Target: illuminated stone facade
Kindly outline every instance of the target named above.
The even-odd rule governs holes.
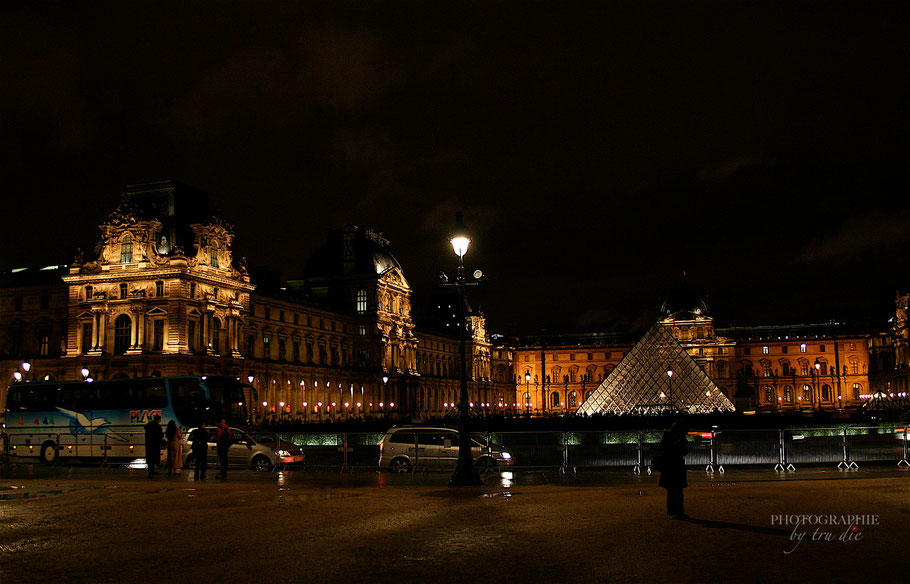
[[[100,243],[90,252],[79,252],[70,265],[7,271],[0,280],[0,369],[4,382],[0,400],[16,373],[29,379],[80,379],[84,370],[97,379],[158,375],[225,374],[249,381],[256,391],[255,414],[260,417],[311,420],[359,418],[428,418],[452,414],[459,391],[460,363],[457,320],[451,304],[437,306],[450,317],[446,324],[419,330],[412,315],[412,290],[385,237],[371,229],[351,226],[331,231],[325,245],[316,251],[297,279],[289,280],[285,287],[262,285],[233,252],[234,230],[202,193],[172,181],[127,187],[119,205],[100,223]],[[717,329],[703,301],[689,294],[675,294],[663,305],[661,322],[739,410],[842,410],[861,407],[870,393],[905,396],[910,380],[910,329],[907,318],[910,295],[898,295],[892,330],[873,333],[849,331],[835,324]],[[545,338],[491,339],[483,315],[468,308],[469,398],[476,412],[489,413],[573,414],[639,340],[635,336],[611,333],[556,335]]]
[[[70,265],[41,270],[27,269],[7,273],[0,291],[0,337],[5,388],[17,372],[29,379],[81,379],[83,370],[96,379],[160,375],[227,374],[249,381],[256,390],[256,417],[313,420],[444,416],[451,411],[458,392],[460,369],[456,328],[447,334],[417,332],[411,313],[411,288],[381,233],[351,226],[330,233],[329,241],[313,255],[299,280],[291,280],[286,287],[257,291],[243,259],[233,257],[234,228],[209,206],[206,195],[172,181],[127,187],[117,208],[100,224],[101,241],[91,253],[80,252]],[[498,385],[492,381],[490,344],[482,315],[470,315],[472,368],[469,394],[477,409],[494,400],[514,401],[512,378],[501,374]],[[29,362],[29,372],[22,371],[22,362]]]
[[[660,319],[684,348],[739,410],[841,410],[861,407],[870,386],[870,334],[845,333],[835,324],[732,328],[715,330],[714,319],[706,314],[703,304],[690,309],[674,310]],[[575,335],[550,339],[542,350],[539,341],[530,346],[518,346],[513,370],[522,407],[533,413],[572,413],[620,362],[637,341],[602,335]],[[893,378],[893,372],[887,370],[884,377]],[[545,363],[546,376],[540,371]]]

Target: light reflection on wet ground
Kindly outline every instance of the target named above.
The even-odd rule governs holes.
[[[61,494],[67,490],[56,481],[76,481],[85,488],[85,483],[107,485],[111,483],[144,483],[176,486],[183,483],[194,484],[192,471],[185,471],[172,477],[162,474],[149,479],[144,468],[138,469],[126,463],[101,468],[97,465],[72,465],[51,467],[30,462],[3,465],[0,469],[0,501]],[[322,489],[343,488],[348,489],[420,486],[447,487],[451,475],[447,472],[419,472],[396,474],[365,469],[346,472],[298,468],[276,472],[256,472],[249,470],[230,470],[228,480],[258,486],[275,485],[280,494],[303,487]],[[479,488],[488,492],[507,493],[515,487],[540,485],[555,486],[590,486],[607,485],[656,486],[660,474],[633,474],[630,469],[592,470],[563,472],[559,469],[515,469],[482,476],[483,486]],[[910,477],[910,470],[892,465],[869,465],[856,470],[845,471],[829,467],[802,467],[793,472],[779,472],[763,467],[726,469],[725,473],[707,473],[700,469],[689,468],[688,477],[690,484],[707,484],[713,487],[735,487],[752,482],[893,477],[900,476]],[[219,479],[210,474],[207,482],[217,484]],[[39,486],[31,481],[41,482],[42,495],[36,494]]]

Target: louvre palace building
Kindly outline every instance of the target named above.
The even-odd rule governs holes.
[[[387,240],[377,231],[357,225],[330,231],[325,245],[314,251],[298,278],[275,286],[267,275],[256,275],[233,252],[234,229],[211,204],[207,195],[175,181],[128,186],[101,225],[97,247],[77,253],[70,265],[10,269],[0,274],[0,412],[9,384],[37,380],[117,379],[134,377],[212,374],[235,376],[253,387],[254,419],[317,421],[357,419],[422,419],[445,416],[454,410],[460,383],[459,327],[466,328],[470,403],[477,414],[559,415],[630,412],[674,402],[673,370],[689,372],[696,385],[675,387],[677,399],[687,390],[708,394],[711,408],[759,411],[828,410],[854,412],[875,399],[905,407],[910,358],[906,295],[898,295],[892,325],[884,331],[856,331],[833,323],[719,329],[701,298],[683,291],[670,296],[661,308],[660,330],[646,335],[610,332],[517,339],[489,333],[482,313],[468,309],[465,324],[452,316],[455,299],[440,302],[433,326],[416,326],[411,303],[412,289]],[[646,395],[629,387],[633,378],[650,388]],[[596,404],[611,404],[609,410],[597,410]],[[676,361],[666,361],[667,346]]]

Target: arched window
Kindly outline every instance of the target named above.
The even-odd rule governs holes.
[[[218,245],[216,241],[212,241],[210,248],[210,266],[218,269]]]
[[[812,393],[811,386],[807,384],[803,385],[803,400],[810,402],[812,401]]]
[[[569,408],[573,408],[577,407],[577,395],[576,391],[571,391],[569,394],[568,398]]]
[[[558,392],[553,392],[551,393],[550,406],[552,408],[558,408],[560,405],[560,400]]]
[[[718,378],[727,378],[727,365],[725,361],[718,361],[716,366],[717,374]]]
[[[765,391],[765,399],[766,403],[772,403],[776,401],[774,388],[771,386],[766,386]]]
[[[822,397],[821,397],[823,401],[830,401],[831,399],[831,387],[826,384],[822,386]]]
[[[790,403],[792,403],[793,399],[793,396],[792,387],[788,385],[784,387],[784,401]]]
[[[132,240],[132,236],[128,233],[123,236],[121,240],[120,251],[120,263],[130,263],[133,261]]]
[[[131,320],[129,316],[122,314],[115,319],[114,326],[114,353],[118,355],[123,355],[130,346],[131,336]]]
[[[356,304],[355,308],[358,315],[362,315],[366,313],[367,307],[367,291],[362,289],[356,292]]]

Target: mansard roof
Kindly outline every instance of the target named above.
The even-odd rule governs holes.
[[[120,202],[114,210],[102,221],[102,225],[118,227],[143,222],[154,221],[160,224],[155,234],[156,248],[159,254],[164,256],[171,255],[178,247],[186,253],[192,253],[196,243],[196,236],[191,226],[195,224],[219,225],[233,235],[233,227],[223,219],[219,210],[211,207],[208,195],[202,191],[173,180],[160,181],[129,185],[124,188]],[[100,252],[104,241],[99,241],[94,250],[96,258]]]
[[[379,233],[371,229],[357,226],[347,226],[342,229],[330,230],[327,241],[310,258],[304,267],[302,275],[303,279],[311,280],[344,276],[373,277],[382,275],[393,269],[402,270],[401,265],[389,249],[389,242]]]

